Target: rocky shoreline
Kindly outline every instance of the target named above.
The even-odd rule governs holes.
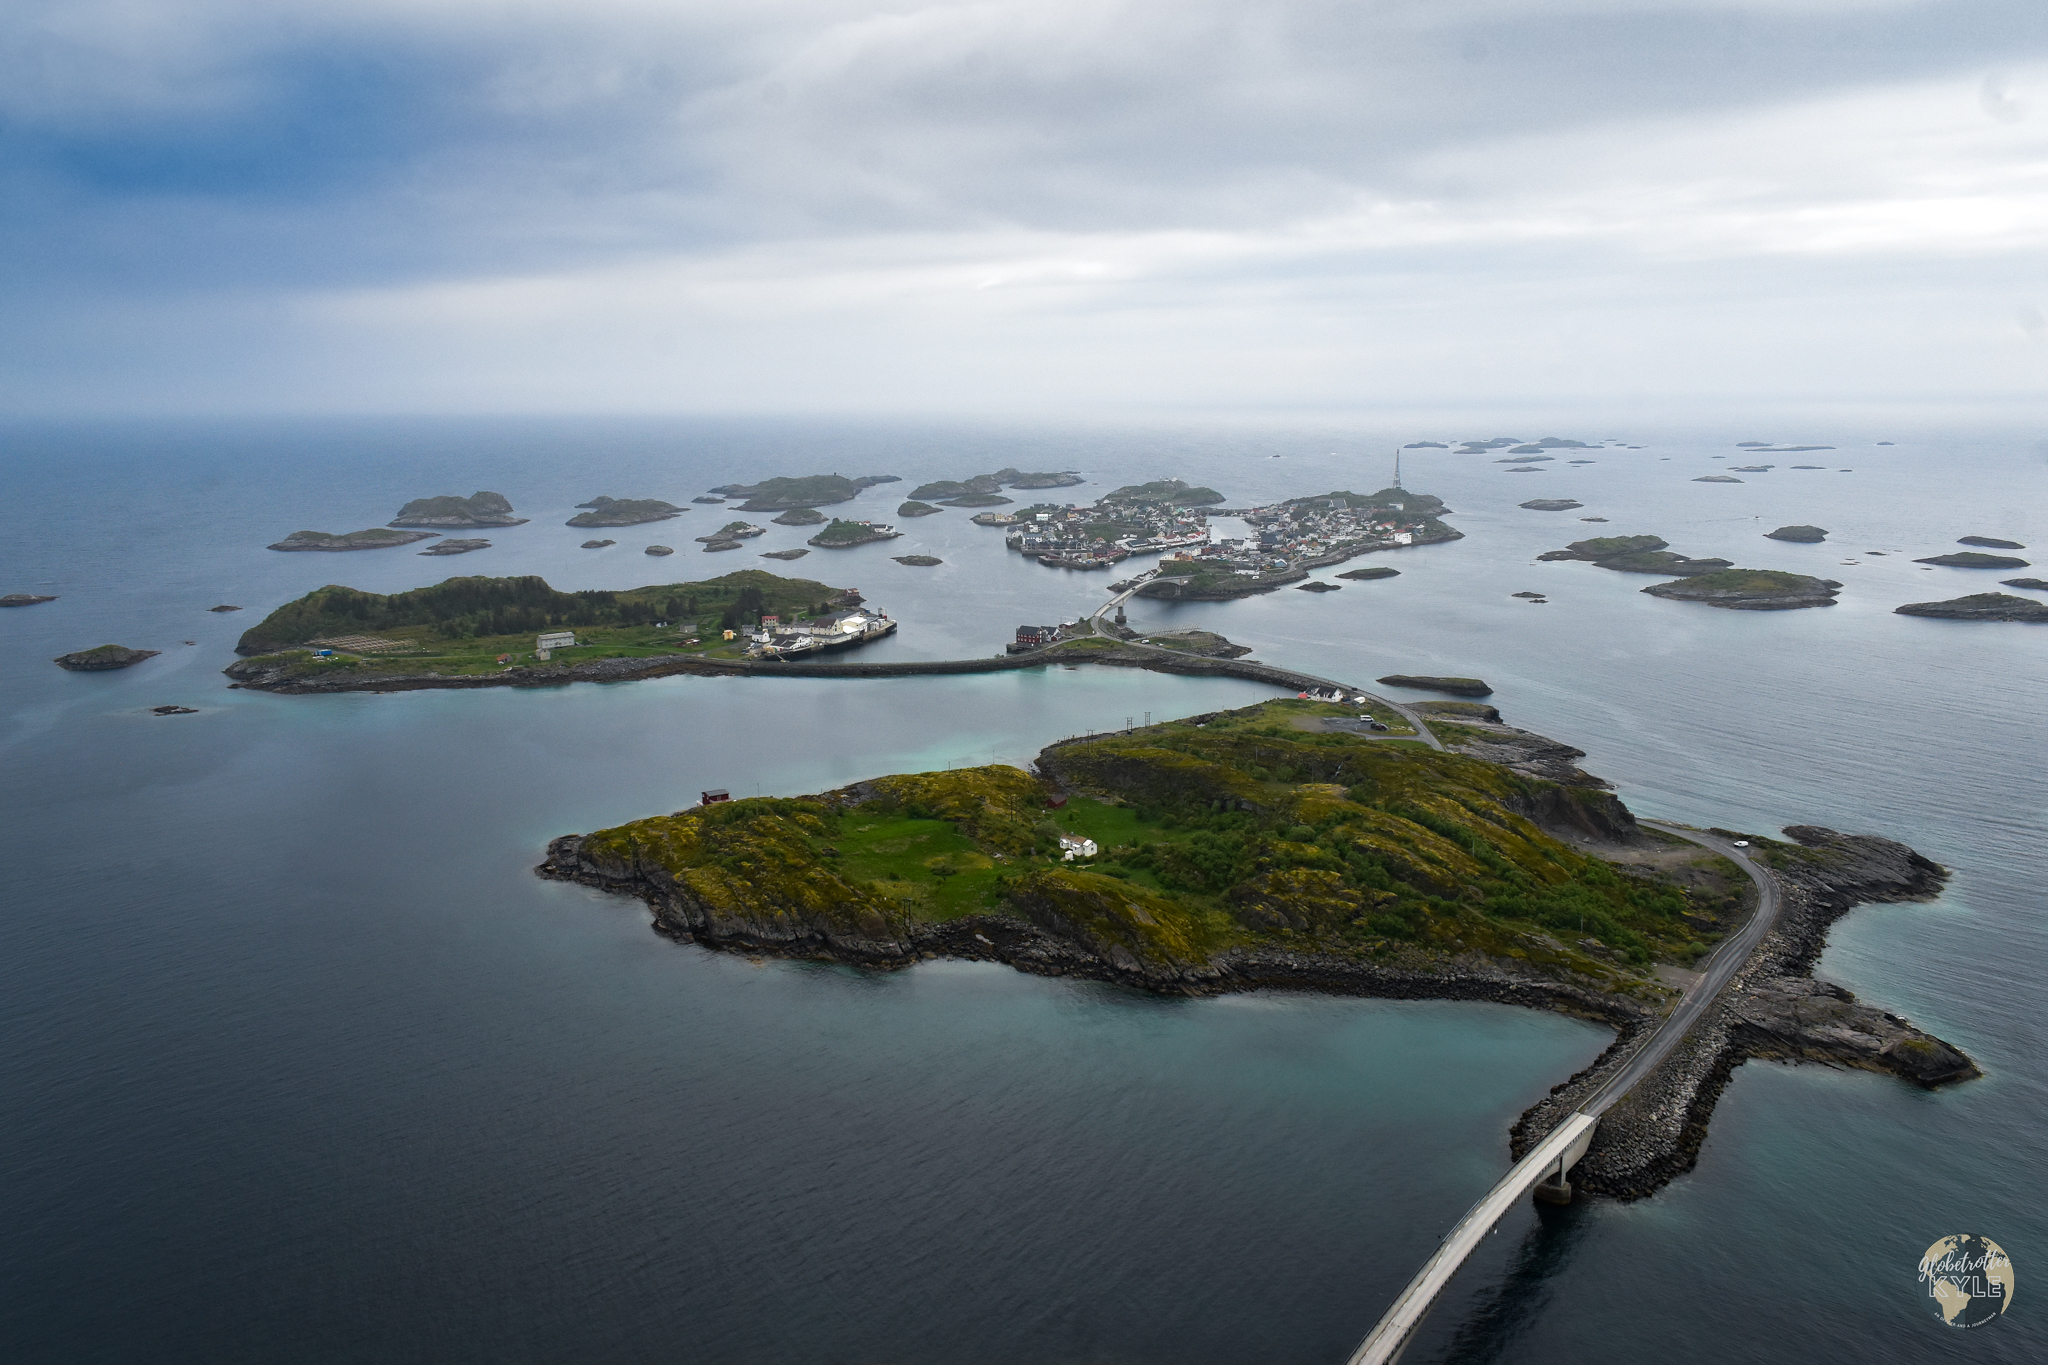
[[[892,969],[940,958],[994,961],[1037,975],[1097,980],[1160,994],[1199,997],[1270,988],[1375,998],[1475,1000],[1549,1010],[1613,1026],[1618,1036],[1599,1058],[1522,1115],[1509,1134],[1516,1160],[1598,1089],[1664,1015],[1631,996],[1541,974],[1516,961],[1470,954],[1447,960],[1416,953],[1388,962],[1271,948],[1237,949],[1197,965],[1148,962],[1113,942],[1095,942],[1049,907],[1034,904],[937,923],[891,921],[851,928],[824,918],[706,906],[668,879],[631,866],[603,866],[584,856],[582,834],[553,839],[536,875],[642,899],[650,908],[656,933],[719,950]],[[1646,1197],[1693,1167],[1715,1105],[1736,1066],[1751,1058],[1812,1061],[1883,1072],[1929,1087],[1980,1075],[1965,1055],[1895,1016],[1856,1002],[1848,992],[1810,977],[1831,923],[1859,902],[1927,898],[1946,881],[1946,871],[1894,841],[1800,825],[1787,830],[1811,855],[1775,869],[1786,899],[1783,914],[1720,999],[1666,1062],[1604,1116],[1591,1150],[1572,1172],[1576,1188],[1625,1200]],[[866,783],[808,799],[851,805],[871,796]]]
[[[1575,1188],[1626,1200],[1646,1197],[1694,1167],[1716,1103],[1736,1067],[1753,1058],[1823,1064],[1883,1072],[1929,1088],[1982,1074],[1966,1055],[1892,1014],[1856,1002],[1850,992],[1811,977],[1831,925],[1859,903],[1929,899],[1947,882],[1947,870],[1891,839],[1841,834],[1816,826],[1792,826],[1783,831],[1803,849],[1771,867],[1784,899],[1780,919],[1708,1012],[1661,1066],[1604,1115],[1589,1152],[1570,1174]],[[1624,1063],[1643,1026],[1626,1028],[1607,1052],[1523,1114],[1511,1131],[1511,1153],[1517,1161]]]

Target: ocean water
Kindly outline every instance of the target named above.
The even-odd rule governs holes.
[[[1641,444],[1514,476],[1491,457],[1409,452],[1404,482],[1447,499],[1465,540],[1383,557],[1399,578],[1220,604],[1133,603],[1134,624],[1216,628],[1270,660],[1361,683],[1390,671],[1478,673],[1509,720],[1577,744],[1638,812],[1760,831],[1799,821],[1896,836],[1956,871],[1938,902],[1861,908],[1836,928],[1820,972],[1972,1051],[1987,1078],[1932,1095],[1874,1075],[1753,1063],[1737,1071],[1695,1172],[1648,1202],[1518,1210],[1454,1284],[1408,1358],[1439,1361],[2038,1360],[2048,1352],[2029,1277],[2048,1272],[2041,864],[2048,805],[2039,709],[2048,679],[2048,629],[1897,618],[1893,605],[1992,589],[2001,576],[1912,564],[1971,533],[2040,541],[2048,478],[2037,426],[1782,415],[1527,427],[1450,416],[1399,431],[1365,422],[1032,426],[577,420],[18,425],[0,429],[0,589],[61,595],[0,617],[0,844],[9,888],[0,917],[0,1358],[27,1361],[1340,1361],[1464,1208],[1503,1170],[1512,1117],[1605,1046],[1602,1028],[1507,1007],[1262,995],[1188,1003],[944,962],[886,975],[709,953],[655,937],[639,904],[530,876],[547,838],[689,804],[703,786],[795,794],[886,771],[1027,758],[1056,737],[1259,699],[1263,687],[1104,669],[851,682],[679,678],[552,690],[285,699],[224,689],[234,638],[269,608],[330,580],[387,592],[465,573],[541,573],[558,587],[619,587],[727,573],[804,534],[779,526],[740,554],[696,554],[720,509],[624,531],[601,553],[560,523],[589,496],[689,498],[711,484],[787,472],[900,473],[853,507],[885,517],[916,482],[1001,467],[1081,469],[1099,487],[1174,474],[1246,502],[1384,484],[1401,440],[1556,434]],[[1017,624],[1071,617],[1100,601],[1104,577],[1040,569],[952,509],[891,542],[770,567],[860,589],[904,624],[865,658],[994,653]],[[1644,597],[1645,578],[1534,558],[1586,533],[1660,533],[1680,551],[1843,579],[1840,606],[1739,614]],[[452,563],[401,551],[285,556],[262,548],[290,531],[381,525],[411,496],[501,490],[532,520]],[[1931,1320],[1913,1274],[1923,1248],[1956,1231],[1992,1236],[2014,1256],[2020,1288],[2007,1320],[1965,1335]],[[65,674],[50,657],[110,640],[164,652],[115,675]],[[1814,455],[1743,455],[1746,438],[1835,445]],[[1829,528],[1817,547],[1761,539],[1786,521]],[[1729,485],[1692,482],[1724,465],[1776,463]],[[1522,499],[1570,495],[1582,511],[1525,512]]]

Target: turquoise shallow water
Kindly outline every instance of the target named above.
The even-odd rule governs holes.
[[[639,906],[529,876],[547,837],[687,804],[704,785],[798,793],[883,771],[1027,757],[1060,735],[1269,696],[1252,685],[1089,670],[842,684],[688,679],[554,691],[287,699],[224,691],[218,671],[251,615],[328,580],[388,591],[459,573],[541,572],[560,587],[625,586],[762,562],[686,548],[708,508],[584,553],[566,515],[593,494],[687,498],[709,484],[770,472],[902,473],[874,502],[886,514],[914,482],[1016,463],[1124,481],[1177,473],[1245,500],[1382,484],[1390,433],[1330,426],[1062,430],[569,422],[9,428],[0,591],[57,592],[59,602],[0,615],[7,904],[0,931],[4,1338],[20,1360],[1339,1360],[1464,1206],[1502,1169],[1512,1115],[1600,1050],[1602,1029],[1502,1007],[1281,998],[1172,1003],[957,963],[886,976],[719,956],[655,938]],[[1138,620],[1216,627],[1270,659],[1357,681],[1394,671],[1481,673],[1511,720],[1576,743],[1640,812],[1761,830],[1803,820],[1899,836],[1958,872],[1938,903],[1863,908],[1837,928],[1822,972],[1970,1048],[1992,1074],[1937,1096],[1865,1075],[1751,1064],[1736,1075],[1696,1173],[1647,1203],[1515,1214],[1430,1321],[1414,1359],[2039,1359],[2048,1347],[2024,1286],[2047,1261],[2039,864],[2048,800],[2036,712],[2048,674],[2048,630],[1898,619],[1890,606],[1992,586],[1909,563],[1972,531],[2031,542],[2048,475],[2025,430],[1761,430],[1672,421],[1588,465],[1513,478],[1484,458],[1410,456],[1407,483],[1446,497],[1468,539],[1390,558],[1399,579],[1220,605],[1142,607]],[[860,587],[905,624],[872,658],[990,653],[1018,623],[1074,615],[1102,584],[1005,559],[998,538],[947,512],[888,545],[799,561],[797,571]],[[1661,533],[1682,551],[1842,577],[1843,605],[1822,612],[1732,614],[1642,597],[1643,579],[1532,558],[1587,530]],[[400,553],[283,556],[260,548],[289,531],[378,525],[411,495],[500,489],[533,521],[453,564]],[[1912,1278],[1919,1251],[1946,1232],[1988,1234],[2015,1256],[2022,1288],[2010,1320],[1964,1335],[1929,1321]],[[1694,485],[1738,439],[1826,435],[1830,469]],[[166,652],[120,675],[66,675],[48,657],[110,639]],[[1837,533],[1817,548],[1757,538],[1791,520]],[[1563,489],[1589,506],[1564,515],[1513,506]],[[918,571],[886,558],[920,549],[948,564]]]

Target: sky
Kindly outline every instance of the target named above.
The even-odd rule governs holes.
[[[2048,388],[2048,4],[2033,0],[906,0],[12,0],[0,15],[0,411],[19,414],[351,412],[1060,412],[1736,401],[2035,403]]]

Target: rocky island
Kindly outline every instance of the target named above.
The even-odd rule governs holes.
[[[708,543],[720,541],[734,541],[756,537],[766,534],[766,528],[742,521],[734,521],[728,523],[715,532],[694,538],[700,543]]]
[[[2030,562],[2018,557],[1986,554],[1973,551],[1966,551],[1916,559],[1914,562],[1928,565],[1974,569],[2013,569],[2030,567]]]
[[[514,516],[512,506],[504,496],[495,492],[479,491],[467,498],[446,495],[409,501],[388,525],[395,527],[442,527],[446,528],[505,527],[526,524],[527,519]]]
[[[2048,580],[2028,577],[2001,580],[2001,585],[2033,590],[2048,590]]]
[[[1373,732],[1350,706],[1280,701],[1047,747],[1029,772],[1002,766],[880,777],[811,796],[727,801],[551,841],[537,874],[645,900],[660,934],[721,949],[894,968],[937,956],[998,961],[1035,974],[1099,979],[1169,996],[1280,988],[1354,995],[1488,1000],[1559,1011],[1612,1024],[1618,1046],[1523,1117],[1513,1137],[1522,1144],[1661,1018],[1676,996],[1656,969],[1689,966],[1748,917],[1752,892],[1738,869],[1712,853],[1641,826],[1612,794]],[[1939,1040],[1810,979],[1828,923],[1859,900],[1922,898],[1941,886],[1942,870],[1897,844],[1796,825],[1788,842],[1751,838],[1793,905],[1755,956],[1759,968],[1718,999],[1701,1037],[1647,1082],[1681,1103],[1618,1110],[1573,1181],[1620,1197],[1642,1196],[1688,1167],[1727,1072],[1748,1056],[1811,1057],[1937,1085],[1977,1074],[1969,1059]]]
[[[1733,568],[1644,587],[1641,592],[1673,600],[1700,602],[1713,606],[1739,610],[1781,610],[1834,605],[1841,582],[1781,571]]]
[[[851,500],[866,488],[885,483],[901,481],[895,476],[873,475],[851,480],[837,473],[789,478],[771,478],[752,485],[726,485],[709,491],[716,494],[745,499],[741,511],[775,511],[798,508],[813,508]]]
[[[490,548],[491,541],[483,539],[445,539],[430,548],[417,553],[427,556],[445,556],[462,554]]]
[[[660,500],[652,499],[615,499],[608,497],[600,497],[576,505],[587,510],[574,516],[565,524],[578,528],[597,528],[620,527],[649,523],[672,518],[690,510]]]
[[[308,530],[297,531],[279,542],[271,544],[268,548],[277,551],[349,551],[396,547],[436,537],[438,532],[398,531],[381,528],[370,528],[338,535]]]
[[[129,668],[161,653],[153,650],[139,650],[115,644],[104,645],[59,656],[52,661],[69,671],[108,671]]]
[[[1175,507],[1193,507],[1223,503],[1225,497],[1213,488],[1192,486],[1180,479],[1166,479],[1135,485],[1122,486],[1103,496],[1102,503],[1152,503]]]
[[[1559,511],[1576,510],[1582,508],[1584,504],[1572,499],[1534,499],[1517,504],[1521,509],[1544,511]]]
[[[849,548],[899,537],[902,533],[889,526],[862,521],[850,521],[835,519],[822,531],[808,540],[806,544],[819,548]]]
[[[825,515],[814,508],[792,508],[772,519],[775,525],[799,526],[823,524],[829,520]]]
[[[2024,544],[2009,540],[1976,535],[1967,535],[1959,538],[1957,543],[1982,548],[2016,550],[2027,548]]]
[[[1896,614],[1952,620],[2041,622],[2048,621],[2048,603],[2001,593],[1979,593],[1945,601],[1906,604],[1894,609]]]
[[[53,595],[42,595],[23,593],[11,593],[0,597],[0,608],[11,608],[35,605],[59,599]]]
[[[1337,574],[1336,578],[1353,581],[1370,581],[1399,576],[1400,571],[1386,566],[1372,566]]]
[[[911,500],[901,504],[897,510],[898,517],[914,518],[941,513],[944,509],[921,501]]]
[[[1491,695],[1493,689],[1481,679],[1467,677],[1417,675],[1387,675],[1376,680],[1383,685],[1446,692],[1457,696],[1480,697]]]
[[[1667,541],[1653,535],[1599,537],[1573,542],[1563,550],[1547,552],[1538,556],[1538,562],[1583,561],[1620,572],[1663,575],[1700,576],[1732,568],[1732,561],[1715,558],[1696,559],[1667,550]]]
[[[942,564],[944,560],[928,555],[906,555],[893,557],[894,562],[913,567],[934,567]]]
[[[990,474],[977,475],[965,480],[940,480],[927,483],[914,490],[910,495],[913,500],[947,500],[998,495],[1005,487],[1032,490],[1079,485],[1085,481],[1078,473],[1071,471],[1026,473],[1011,466]],[[953,503],[952,505],[995,505],[983,504]]]
[[[1810,525],[1790,525],[1780,527],[1765,534],[1766,538],[1795,543],[1819,543],[1825,540],[1828,532],[1822,528]]]
[[[660,584],[629,590],[556,591],[540,577],[457,577],[426,588],[386,596],[331,584],[281,607],[245,631],[235,649],[248,660],[227,670],[237,684],[283,691],[380,690],[388,686],[523,682],[512,674],[553,674],[547,669],[505,668],[498,656],[528,657],[539,633],[571,631],[579,642],[550,663],[634,663],[649,659],[738,658],[738,651],[722,639],[723,631],[750,628],[766,613],[788,621],[825,614],[860,600],[849,590],[750,569],[699,582]],[[325,659],[310,652],[321,645],[335,651]]]

